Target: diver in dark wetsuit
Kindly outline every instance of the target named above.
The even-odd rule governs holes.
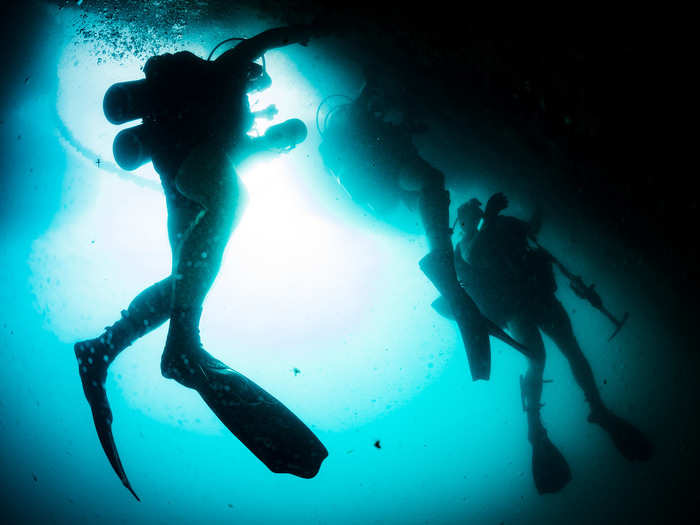
[[[255,115],[248,109],[247,92],[269,85],[269,78],[254,61],[271,48],[304,42],[320,33],[309,25],[268,30],[240,43],[213,61],[201,59],[188,52],[151,57],[145,66],[146,80],[134,82],[130,92],[118,86],[105,97],[105,113],[112,122],[141,116],[144,122],[119,143],[115,142],[115,157],[120,143],[125,151],[152,159],[165,193],[168,218],[167,225],[172,254],[172,270],[169,276],[141,292],[122,313],[122,317],[97,338],[76,343],[75,350],[85,394],[91,406],[100,441],[112,465],[125,486],[133,492],[119,459],[111,432],[112,416],[104,388],[108,367],[118,354],[140,337],[169,321],[169,329],[161,362],[162,375],[197,391],[222,422],[273,472],[285,472],[308,478],[315,475],[328,452],[312,432],[274,397],[206,352],[201,344],[198,328],[203,302],[218,273],[227,242],[242,211],[246,194],[234,168],[237,160],[262,151],[286,151],[306,139],[306,126],[295,118],[273,127],[256,140],[247,136]],[[120,104],[143,105],[122,119]]]
[[[516,338],[526,346],[524,353],[528,360],[528,370],[521,382],[524,409],[527,413],[529,431],[528,436],[533,448],[533,475],[536,487],[540,493],[555,492],[562,489],[572,477],[565,459],[549,439],[540,417],[545,350],[540,330],[550,337],[568,360],[576,381],[584,393],[591,410],[588,420],[601,426],[610,436],[621,454],[629,460],[649,460],[653,447],[640,431],[611,412],[603,403],[590,366],[574,335],[569,317],[555,295],[556,287],[550,255],[542,249],[530,247],[528,239],[533,239],[538,232],[541,221],[538,212],[529,223],[500,213],[508,205],[507,197],[499,193],[490,198],[483,213],[479,201],[474,198],[459,208],[458,217],[463,233],[455,254],[457,272],[461,282],[487,316],[510,330]]]
[[[365,73],[367,82],[359,96],[349,103],[338,106],[327,115],[319,149],[325,164],[354,200],[379,217],[384,217],[398,202],[404,202],[410,209],[418,211],[428,240],[430,251],[419,263],[422,270],[448,302],[456,317],[466,351],[473,380],[488,379],[490,374],[490,350],[489,335],[497,337],[517,348],[523,347],[495,324],[483,316],[474,302],[459,284],[455,270],[449,215],[450,196],[445,187],[445,175],[421,157],[412,141],[412,135],[424,130],[424,126],[404,111],[408,105],[396,100],[399,87],[386,89],[383,84],[392,83],[376,69],[366,68]],[[401,118],[392,120],[392,114],[404,113]]]

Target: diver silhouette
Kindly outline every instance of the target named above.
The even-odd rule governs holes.
[[[467,356],[473,380],[488,379],[490,375],[490,334],[519,349],[524,348],[494,323],[482,315],[474,301],[459,284],[455,268],[449,216],[450,195],[445,186],[444,174],[422,158],[412,141],[412,135],[425,131],[425,125],[416,119],[409,109],[411,105],[402,102],[401,87],[393,86],[389,73],[373,66],[365,66],[366,83],[358,97],[331,110],[324,119],[325,129],[321,131],[317,115],[317,123],[323,139],[319,149],[325,165],[355,201],[380,218],[384,217],[400,201],[419,213],[431,251],[419,262],[420,268],[447,301],[456,318]]]
[[[642,433],[629,423],[611,412],[603,403],[590,366],[575,337],[569,316],[555,295],[556,288],[551,255],[538,245],[532,249],[528,241],[535,239],[541,224],[541,214],[538,210],[529,222],[499,214],[509,205],[505,194],[497,193],[490,198],[483,212],[478,199],[472,199],[458,208],[458,218],[463,234],[455,252],[455,262],[460,281],[487,315],[501,326],[509,328],[515,337],[525,345],[523,352],[528,361],[527,374],[520,379],[523,408],[527,412],[528,437],[533,449],[532,466],[535,485],[540,494],[560,491],[571,479],[570,469],[564,457],[548,437],[540,417],[541,400],[545,362],[545,350],[540,331],[548,335],[568,360],[576,382],[583,391],[590,408],[589,421],[598,425],[608,433],[619,452],[629,460],[649,460],[653,452],[653,446]],[[448,304],[435,301],[436,309],[449,317]]]
[[[111,430],[112,415],[105,391],[106,370],[119,353],[140,337],[170,320],[161,366],[162,375],[197,391],[223,424],[272,471],[310,478],[316,475],[328,451],[307,426],[273,396],[205,351],[200,341],[199,324],[203,302],[220,269],[225,248],[245,204],[245,191],[234,169],[237,160],[256,153],[288,151],[306,138],[307,127],[297,118],[270,127],[262,137],[252,138],[245,133],[251,128],[255,117],[271,117],[277,110],[272,106],[255,115],[250,111],[246,93],[267,87],[271,81],[264,68],[254,62],[269,49],[307,41],[323,33],[315,25],[273,28],[241,42],[214,60],[202,60],[188,51],[151,57],[144,66],[145,79],[113,85],[105,96],[104,107],[106,118],[116,124],[142,117],[143,123],[120,133],[114,143],[115,158],[121,166],[129,170],[151,160],[161,180],[166,199],[168,235],[172,253],[171,275],[142,291],[122,313],[121,318],[96,338],[76,343],[74,347],[85,395],[90,405],[99,440],[118,477],[137,499],[121,464]]]

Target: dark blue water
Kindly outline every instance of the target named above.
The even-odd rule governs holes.
[[[224,428],[195,393],[161,377],[159,362],[167,327],[156,330],[125,351],[111,367],[107,387],[114,414],[114,433],[126,471],[142,501],[137,503],[121,485],[101,451],[82,391],[72,347],[74,341],[98,335],[140,290],[170,271],[164,199],[151,164],[127,175],[114,167],[110,144],[117,130],[102,117],[102,95],[113,82],[140,77],[141,56],[104,56],[105,41],[90,41],[76,33],[78,10],[40,4],[31,17],[34,38],[17,38],[26,48],[7,76],[1,131],[3,148],[0,223],[0,433],[3,511],[9,523],[607,523],[654,522],[671,512],[689,514],[688,494],[697,464],[697,358],[674,333],[669,313],[675,305],[664,279],[643,259],[621,273],[619,261],[630,255],[615,235],[587,222],[579,207],[549,206],[540,241],[589,282],[595,282],[611,312],[630,312],[629,324],[609,343],[612,325],[598,312],[577,298],[558,274],[559,293],[608,406],[640,427],[656,445],[656,455],[648,464],[629,463],[619,455],[606,435],[586,421],[587,407],[562,354],[547,338],[543,418],[550,436],[569,461],[574,480],[559,494],[542,496],[535,491],[518,377],[527,369],[524,358],[494,340],[492,380],[472,383],[457,327],[430,309],[437,292],[416,266],[428,249],[414,216],[399,208],[390,225],[361,212],[324,168],[317,151],[320,137],[313,124],[318,103],[330,93],[358,94],[363,82],[358,65],[336,59],[319,43],[269,52],[266,57],[274,87],[250,101],[255,110],[274,102],[280,111],[274,122],[293,117],[306,121],[310,136],[298,148],[273,160],[251,160],[238,168],[251,200],[230,242],[221,272],[206,301],[201,330],[206,349],[277,396],[313,429],[331,453],[313,480],[273,474]],[[511,168],[504,159],[503,172],[480,171],[462,148],[471,138],[442,135],[439,124],[417,144],[423,155],[451,177],[461,172],[452,192],[452,209],[473,195],[485,202],[494,191],[506,191],[512,199],[508,213],[527,219],[535,197],[522,182],[509,179]],[[199,21],[179,30],[180,39],[153,43],[158,52],[189,49],[202,56],[231,30]],[[251,35],[271,25],[270,21],[241,12],[235,29]]]

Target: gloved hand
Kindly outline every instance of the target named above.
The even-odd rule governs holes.
[[[498,215],[502,211],[508,207],[508,200],[506,196],[502,192],[498,192],[491,196],[488,201],[486,206],[485,215],[491,217]]]

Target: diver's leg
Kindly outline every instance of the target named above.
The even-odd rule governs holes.
[[[562,305],[556,298],[552,297],[545,314],[544,320],[540,325],[543,331],[549,335],[568,360],[576,380],[582,389],[591,409],[588,420],[599,425],[611,436],[615,445],[623,456],[630,460],[646,460],[650,458],[653,452],[653,446],[641,432],[629,423],[614,414],[604,405],[597,387],[590,364],[584,355],[574,335],[570,319]]]
[[[244,190],[227,157],[222,150],[212,145],[202,145],[193,151],[181,168],[176,179],[177,191],[189,200],[198,204],[201,210],[182,235],[174,254],[173,269],[171,322],[161,365],[163,375],[177,380],[187,386],[193,386],[193,381],[201,376],[193,366],[195,359],[210,359],[201,347],[198,330],[202,304],[219,271],[226,246],[244,201]]]
[[[177,188],[184,196],[202,205],[202,211],[183,237],[176,257],[173,286],[173,306],[166,346],[161,362],[161,368],[163,375],[197,391],[223,424],[272,471],[289,473],[306,478],[315,476],[328,452],[311,430],[280,402],[259,386],[212,356],[202,348],[198,328],[202,303],[220,268],[226,244],[239,216],[243,201],[243,189],[226,157],[214,148],[201,147],[186,161],[177,179]]]
[[[85,396],[91,408],[95,427],[102,447],[112,466],[122,482],[131,492],[138,499],[128,480],[120,460],[111,430],[112,414],[106,395],[105,385],[108,367],[118,354],[138,338],[158,327],[166,321],[170,312],[171,282],[170,278],[166,278],[143,291],[132,301],[127,310],[122,311],[122,318],[111,326],[106,328],[104,333],[96,338],[79,342],[74,345],[74,350],[78,363],[80,376]]]
[[[450,198],[444,184],[444,175],[418,156],[405,164],[401,179],[402,185],[418,192],[418,208],[428,241],[430,252],[419,263],[422,270],[449,304],[459,328],[466,349],[473,380],[488,379],[490,375],[490,345],[488,335],[488,330],[476,305],[459,284],[454,263],[454,254],[451,237],[452,233],[449,223],[449,210]]]
[[[139,338],[160,326],[169,318],[172,302],[173,278],[168,277],[148,287],[135,297],[126,310],[122,311],[121,318],[96,338],[76,343],[74,349],[80,365],[80,370],[84,385],[92,386],[94,381],[98,390],[103,388],[108,368],[117,355]],[[164,179],[163,183],[168,215],[168,235],[174,260],[183,235],[194,220],[201,208],[190,202],[175,191],[173,186]]]
[[[172,283],[171,277],[167,277],[144,290],[132,301],[127,310],[123,310],[121,319],[105,329],[103,334],[94,339],[78,342],[75,346],[75,351],[81,365],[81,374],[91,375],[91,379],[97,379],[102,385],[106,376],[107,368],[120,352],[130,345],[137,339],[163,324],[169,318]]]
[[[533,448],[532,463],[532,468],[535,485],[539,493],[552,493],[561,490],[571,479],[570,469],[564,457],[549,439],[540,416],[543,375],[545,364],[545,348],[536,323],[530,315],[521,315],[515,317],[509,324],[514,336],[528,348],[528,369],[525,377],[521,379],[521,392],[523,403],[523,407],[527,414],[528,428],[528,438]]]
[[[122,318],[110,327],[100,336],[94,339],[76,343],[74,350],[78,361],[80,375],[85,395],[90,405],[97,434],[103,449],[110,463],[124,485],[138,499],[127,477],[118,454],[111,428],[112,422],[112,414],[106,395],[105,384],[108,367],[117,355],[139,337],[161,325],[170,315],[172,296],[172,279],[168,277],[151,286],[139,294],[122,314]],[[173,194],[168,194],[168,185],[164,182],[168,207],[168,232],[172,247],[176,246],[180,233],[194,216],[191,207],[185,206],[173,199]]]
[[[542,329],[555,343],[567,359],[577,383],[583,391],[586,399],[593,411],[604,409],[603,403],[595,381],[592,369],[588,361],[585,357],[575,337],[569,317],[562,305],[556,298],[552,297],[545,311],[544,319],[540,324]]]

